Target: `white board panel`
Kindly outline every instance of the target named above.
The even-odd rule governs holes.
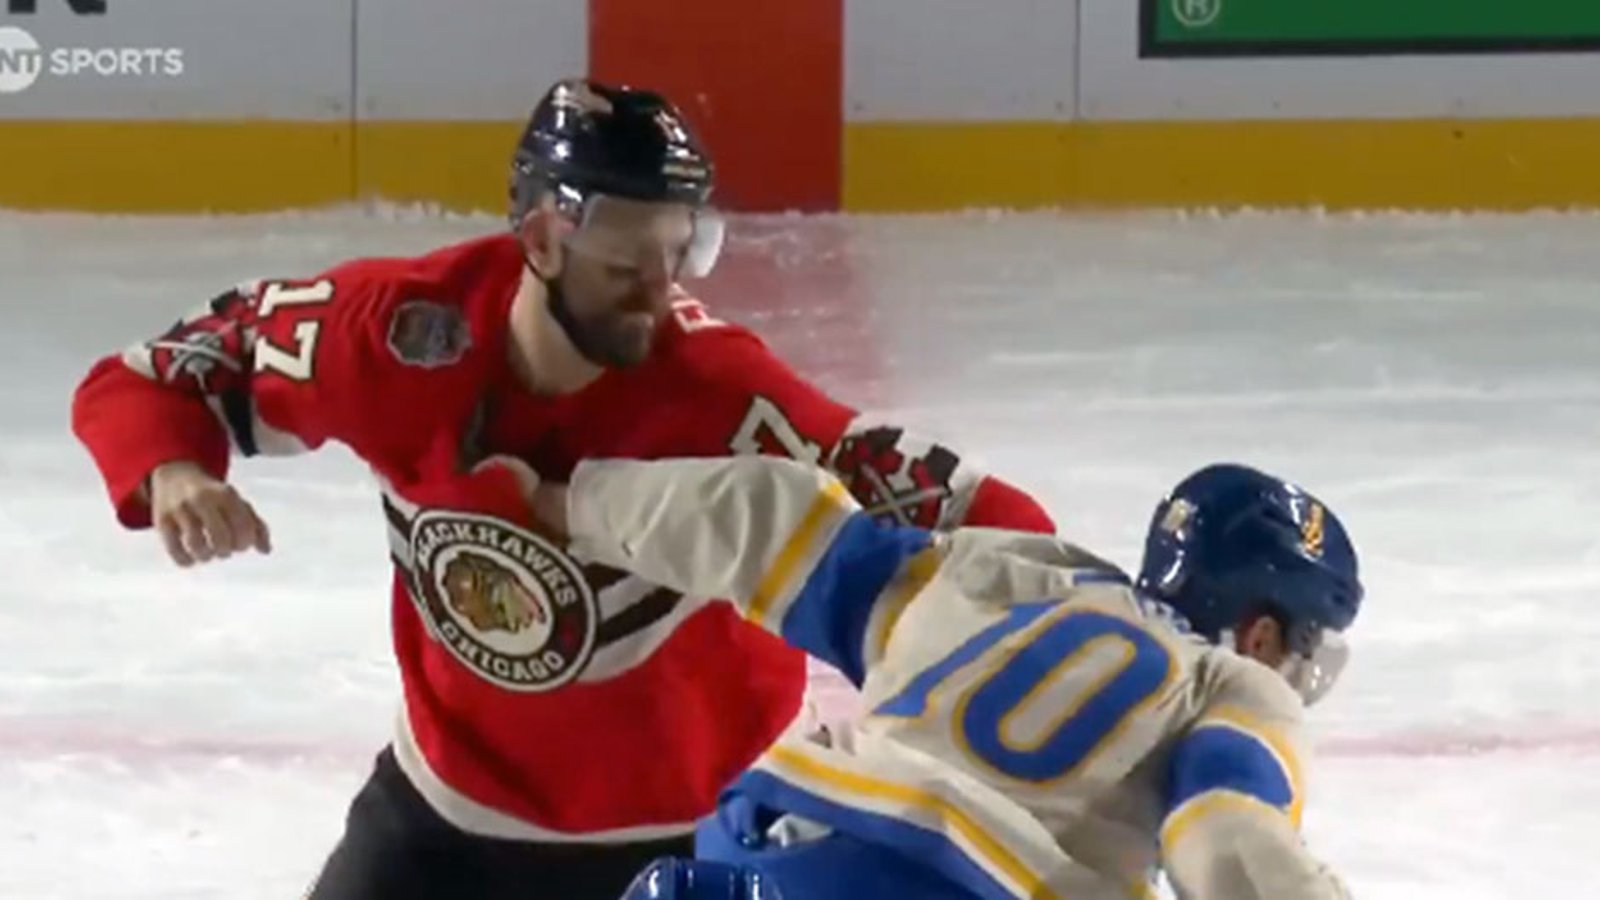
[[[362,119],[517,119],[525,116],[550,84],[559,78],[586,75],[588,62],[588,0],[358,0],[357,111]]]
[[[1138,54],[1139,3],[1134,0],[1082,0],[1078,112],[1085,119],[1145,119],[1527,117],[1600,114],[1600,54],[1229,59],[1139,59]]]
[[[1076,90],[1074,52],[1077,41],[1077,0],[845,0],[845,114],[847,120],[1063,120],[1073,117]]]
[[[36,15],[0,15],[0,28],[26,30],[43,54],[35,81],[17,92],[0,92],[0,119],[233,119],[256,118],[316,120],[349,118],[352,87],[353,14],[350,0],[108,0],[106,15],[75,16],[58,0],[41,0]],[[173,65],[170,50],[181,54],[181,63]],[[73,75],[74,57],[85,62]]]

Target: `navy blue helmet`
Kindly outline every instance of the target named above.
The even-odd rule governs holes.
[[[558,203],[581,205],[595,193],[650,202],[675,202],[697,207],[707,203],[713,184],[713,167],[707,152],[677,107],[659,93],[628,87],[615,87],[582,78],[558,81],[536,106],[514,153],[510,182],[510,217],[514,228],[546,192],[555,192]]]
[[[1146,595],[1170,605],[1188,619],[1196,631],[1214,642],[1250,617],[1271,613],[1284,627],[1289,651],[1305,661],[1316,657],[1329,632],[1342,632],[1354,622],[1363,597],[1356,552],[1340,521],[1326,505],[1299,487],[1246,466],[1222,463],[1204,468],[1185,479],[1155,508],[1136,585]]]
[[[508,181],[510,226],[522,242],[529,271],[546,287],[549,311],[578,352],[597,366],[623,368],[636,365],[648,355],[651,344],[627,325],[628,310],[662,307],[665,280],[705,277],[713,268],[723,245],[724,221],[708,204],[713,184],[712,161],[680,111],[661,94],[642,89],[612,86],[584,79],[567,79],[553,85],[536,106],[516,148]],[[548,208],[570,227],[546,232],[546,238],[557,235],[572,257],[607,267],[608,279],[591,279],[575,294],[566,275],[576,267],[560,264],[546,268],[528,253],[539,244],[526,228],[553,222],[533,214]]]

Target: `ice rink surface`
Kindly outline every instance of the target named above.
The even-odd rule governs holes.
[[[737,219],[723,268],[699,290],[720,316],[753,325],[801,370],[840,396],[948,437],[1050,504],[1067,534],[1130,566],[1157,495],[1193,467],[1224,458],[1250,462],[1299,479],[1341,513],[1363,555],[1368,595],[1345,682],[1313,715],[1316,743],[1306,835],[1366,899],[1580,896],[1591,890],[1600,798],[1600,218],[1577,216],[1456,217],[1148,214]],[[0,214],[0,688],[0,898],[286,898],[298,896],[338,833],[346,803],[387,735],[398,692],[387,642],[388,561],[375,490],[363,468],[339,447],[302,459],[247,462],[235,480],[273,527],[278,552],[187,572],[169,566],[153,536],[119,531],[88,459],[67,431],[69,393],[96,356],[162,331],[183,312],[243,278],[302,276],[348,256],[407,254],[500,227],[494,218],[447,219],[390,209],[263,217],[152,219]]]

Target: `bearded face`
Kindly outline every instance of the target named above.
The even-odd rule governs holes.
[[[671,293],[679,276],[701,277],[713,262],[723,240],[720,219],[681,203],[640,201],[597,195],[562,211],[545,208],[543,222],[554,231],[545,233],[546,264],[533,267],[547,291],[550,312],[582,355],[600,366],[622,368],[638,365],[649,356],[658,330],[670,311]]]
[[[621,265],[590,259],[575,251],[570,252],[560,275],[545,282],[553,304],[563,304],[568,317],[566,325],[574,344],[592,361],[606,367],[625,368],[641,364],[649,355],[658,329],[670,310],[671,280],[662,269],[650,274],[637,266]]]

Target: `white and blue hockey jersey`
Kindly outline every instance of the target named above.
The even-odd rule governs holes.
[[[736,787],[761,805],[794,814],[779,827],[799,836],[832,829],[898,849],[982,898],[1151,897],[1154,872],[1162,871],[1182,898],[1339,898],[1347,895],[1338,879],[1305,851],[1298,833],[1303,797],[1299,727],[1303,703],[1280,676],[1262,665],[1188,635],[1164,607],[1141,604],[1118,569],[1072,545],[1044,536],[977,528],[936,535],[915,528],[885,529],[867,518],[830,474],[776,457],[585,462],[573,474],[567,499],[574,552],[689,594],[734,598],[748,619],[837,667],[862,688],[868,714],[827,738],[793,731],[764,754]]]

